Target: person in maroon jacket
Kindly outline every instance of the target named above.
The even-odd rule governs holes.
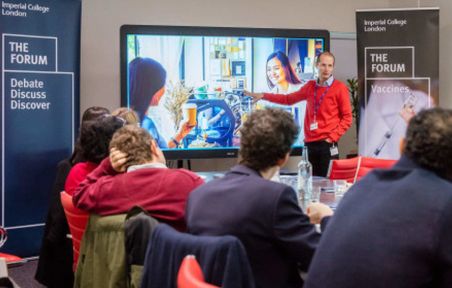
[[[134,206],[138,204],[158,220],[166,223],[181,231],[186,230],[185,215],[185,206],[189,193],[204,182],[199,176],[187,170],[181,169],[170,169],[166,167],[164,155],[148,131],[139,127],[128,125],[115,132],[110,145],[110,154],[80,185],[76,190],[73,197],[74,205],[78,208],[93,213],[104,215],[108,215],[124,213]]]
[[[319,74],[317,81],[312,80],[305,84],[300,90],[286,95],[282,94],[260,93],[253,93],[245,91],[246,95],[253,97],[255,101],[262,99],[275,103],[286,105],[292,105],[303,100],[307,101],[304,125],[305,143],[309,149],[309,160],[313,166],[313,174],[317,176],[326,176],[330,160],[339,158],[337,143],[342,135],[348,130],[352,123],[352,113],[348,89],[346,85],[339,81],[333,78],[333,74],[335,59],[333,54],[329,52],[322,52],[317,59],[317,67]]]

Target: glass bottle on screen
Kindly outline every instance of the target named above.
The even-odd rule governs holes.
[[[208,122],[208,120],[206,116],[205,112],[202,113],[201,124],[201,137],[204,142],[207,138]]]
[[[311,200],[312,196],[312,166],[308,159],[308,150],[307,146],[303,146],[302,155],[300,162],[298,164],[298,195],[299,199],[298,200],[301,207],[305,207]]]

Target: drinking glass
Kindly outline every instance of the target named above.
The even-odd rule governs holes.
[[[312,189],[311,202],[319,202],[320,200],[321,191],[321,187],[317,185],[313,185]]]
[[[286,185],[290,186],[295,192],[297,197],[297,199],[299,199],[298,194],[297,176],[293,175],[280,175],[279,178],[279,182]]]
[[[335,198],[339,198],[343,196],[347,190],[348,188],[348,186],[346,180],[335,180],[333,181],[334,185]]]

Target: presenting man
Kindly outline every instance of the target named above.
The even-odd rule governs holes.
[[[114,134],[110,144],[110,157],[103,160],[99,166],[80,184],[73,197],[74,204],[77,208],[101,215],[107,215],[124,213],[137,204],[151,213],[150,215],[161,221],[169,224],[181,231],[185,230],[185,207],[188,196],[191,191],[203,183],[202,179],[192,172],[182,169],[168,169],[165,165],[165,157],[150,134],[144,129],[132,125],[128,125],[119,130]]]
[[[313,166],[313,174],[317,176],[326,176],[328,169],[330,160],[339,158],[338,148],[337,143],[342,135],[348,130],[352,123],[352,113],[348,89],[346,85],[335,79],[332,74],[334,69],[335,58],[333,54],[329,52],[322,52],[317,59],[317,67],[319,74],[317,81],[313,80],[305,84],[300,90],[286,95],[282,94],[258,93],[251,93],[245,90],[245,94],[252,97],[256,100],[263,99],[275,103],[286,105],[292,105],[303,100],[307,101],[304,125],[305,142],[309,151],[309,160]]]
[[[337,288],[360,287],[374,288],[381,287],[452,287],[452,164],[452,110],[436,108],[422,111],[410,120],[403,145],[402,158],[390,170],[375,170],[354,185],[339,204],[334,217],[330,222],[312,262],[305,287]]]
[[[290,114],[280,109],[271,108],[253,112],[241,129],[240,164],[232,168],[223,178],[211,181],[192,192],[187,205],[186,217],[189,232],[198,235],[234,235],[240,239],[246,250],[257,287],[301,287],[302,283],[298,269],[306,271],[320,238],[309,218],[299,208],[294,190],[289,186],[269,180],[278,169],[288,160],[291,147],[298,133],[298,128]],[[317,203],[308,208],[312,223],[322,222],[322,226],[326,225],[326,220],[332,213],[330,207]]]

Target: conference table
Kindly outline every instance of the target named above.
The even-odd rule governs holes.
[[[312,202],[319,202],[325,204],[329,206],[334,210],[342,197],[337,192],[338,183],[345,185],[346,182],[342,180],[333,180],[323,177],[313,176],[312,183],[312,194],[309,198],[305,200],[298,194],[299,203],[303,210]],[[280,175],[280,182],[292,187],[296,192],[298,188],[298,180],[296,175]]]
[[[337,189],[337,180],[333,180],[323,177],[313,176],[312,185],[313,183],[313,189],[314,199],[310,199],[303,203],[303,201],[299,201],[300,206],[305,210],[307,205],[313,200],[325,204],[329,206],[334,210],[342,197],[338,196]],[[226,172],[195,172],[206,182],[223,177]],[[279,180],[280,182],[290,186],[296,191],[297,189],[297,175],[280,175]],[[345,183],[345,181],[339,180],[341,182]]]

